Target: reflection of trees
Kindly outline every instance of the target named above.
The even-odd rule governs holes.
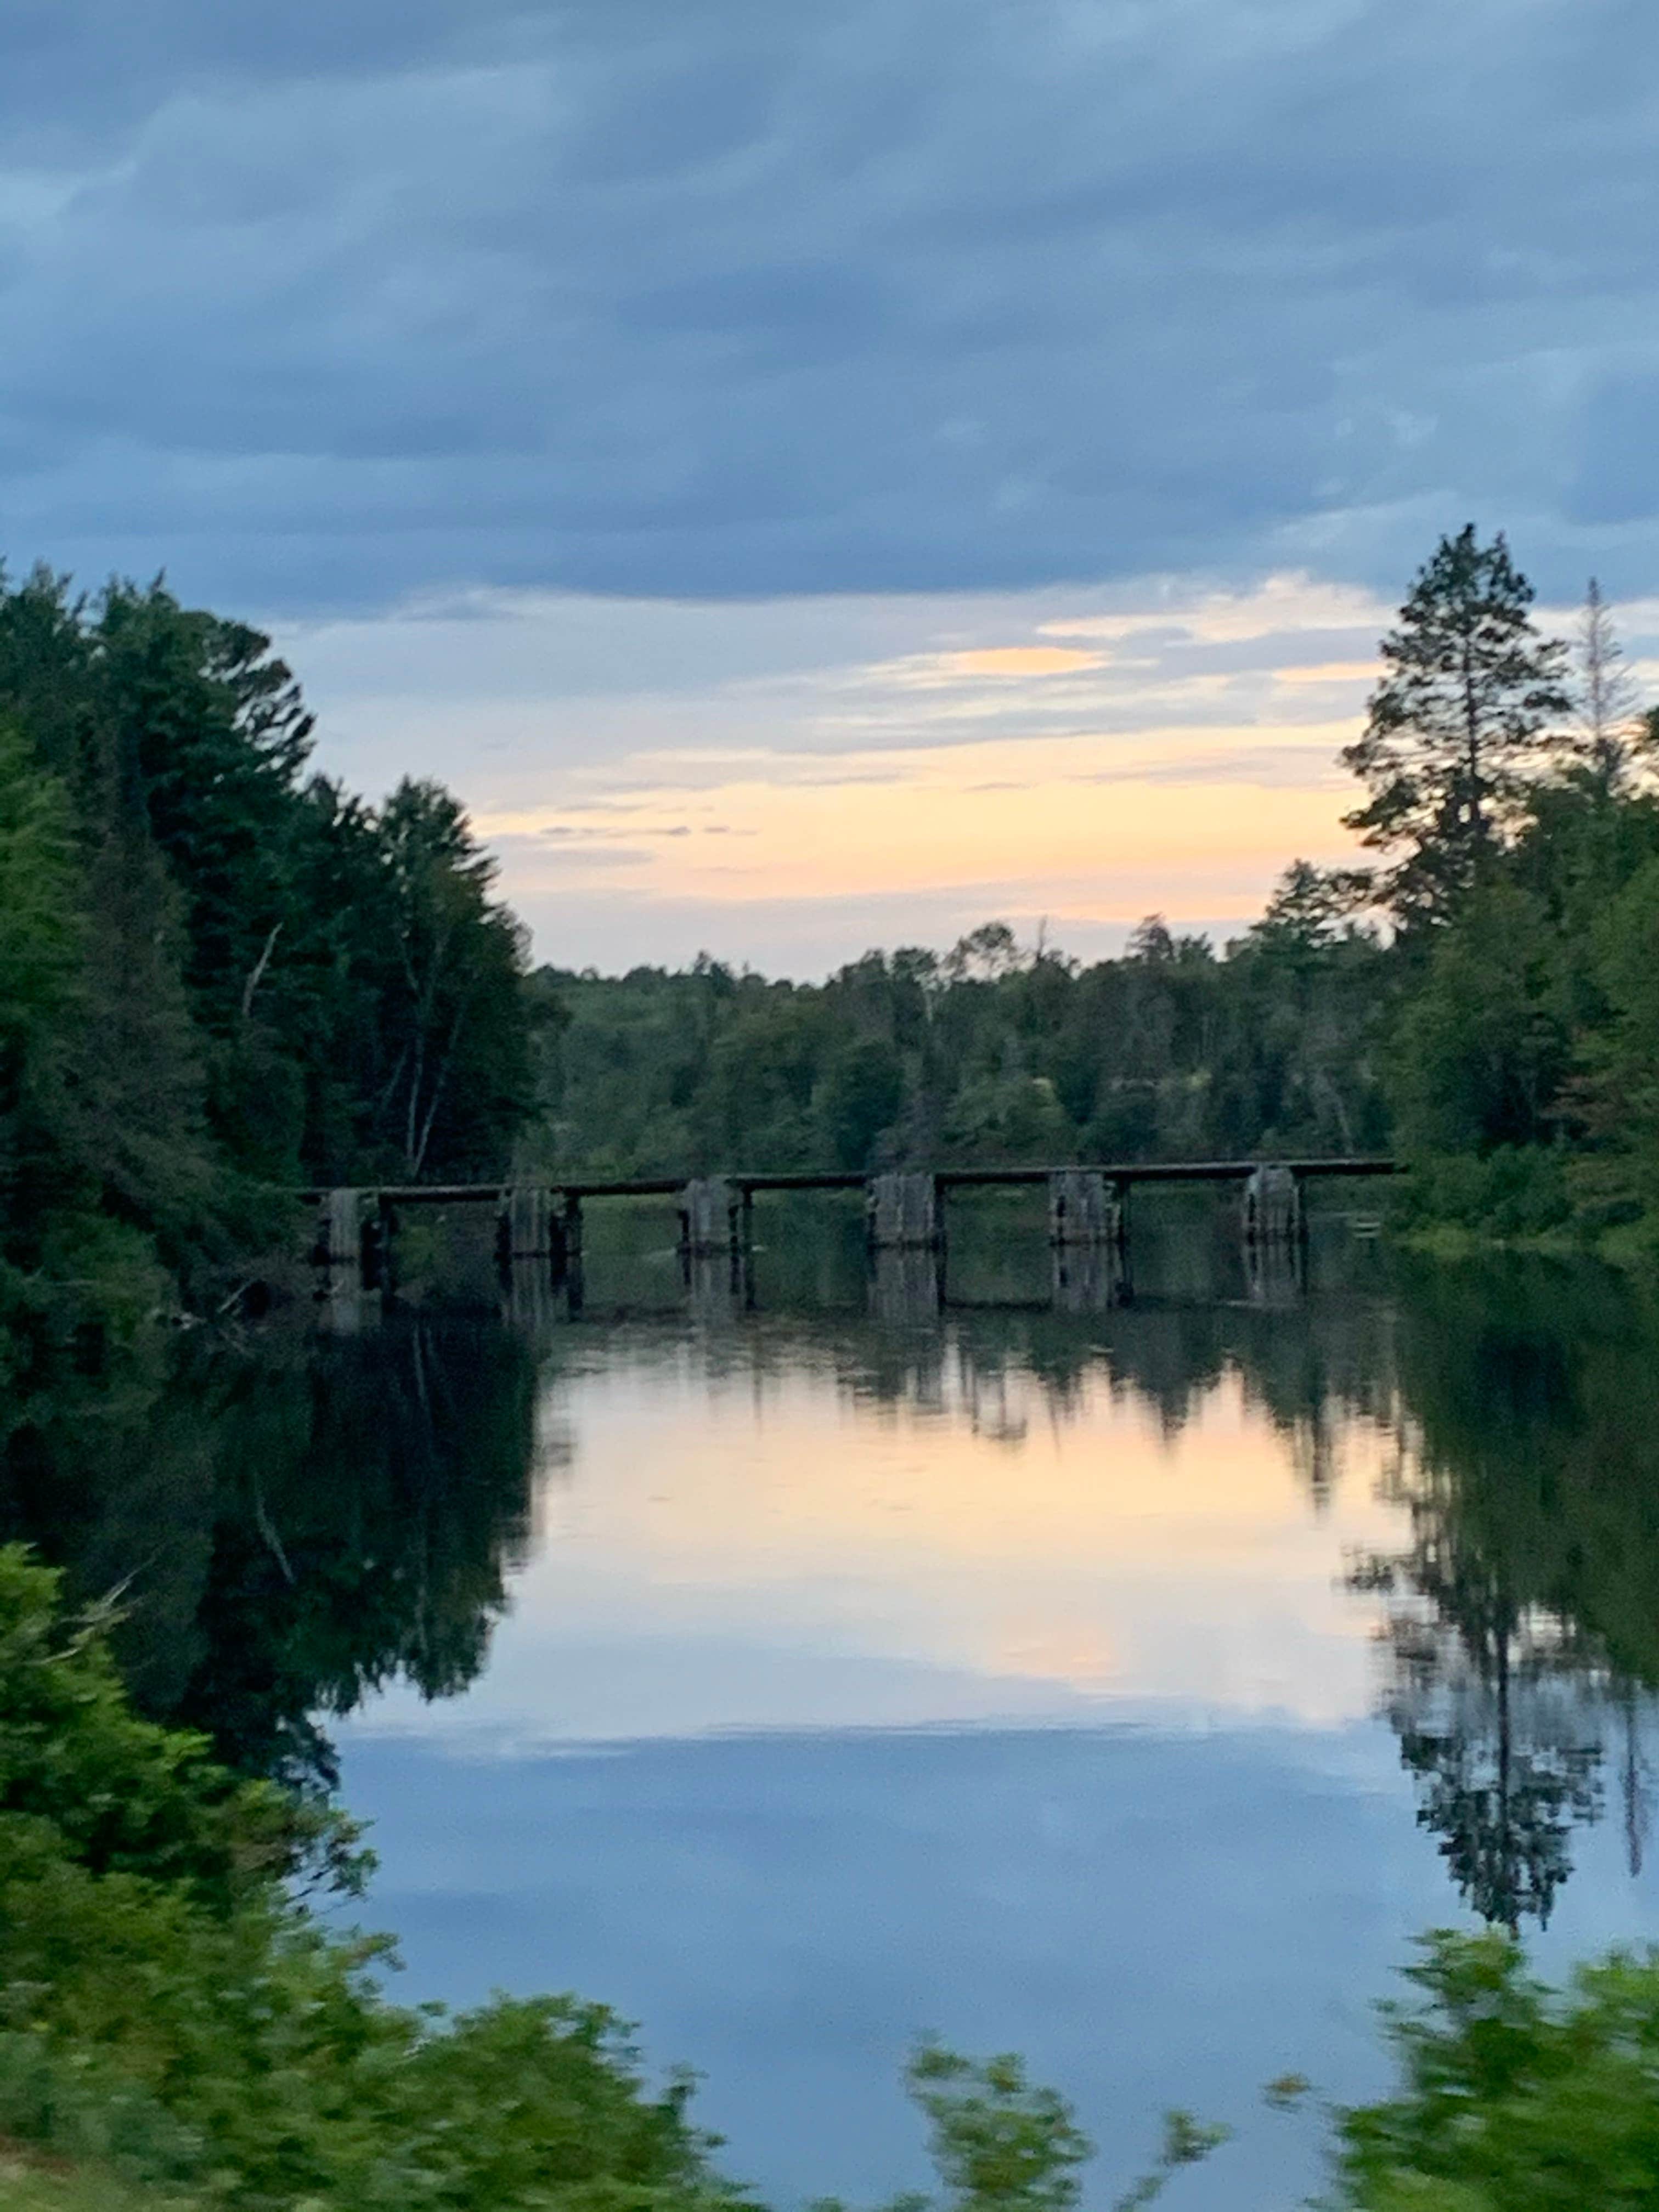
[[[371,1690],[400,1675],[430,1697],[453,1693],[476,1675],[505,1599],[503,1572],[520,1555],[527,1534],[535,1372],[528,1347],[505,1330],[410,1322],[303,1346],[264,1344],[251,1357],[197,1359],[120,1397],[39,1408],[9,1437],[0,1480],[0,1525],[65,1565],[82,1596],[123,1591],[120,1657],[145,1709],[204,1729],[236,1765],[312,1785],[332,1784],[333,1755],[317,1717],[346,1712]]]
[[[1619,1774],[1627,1855],[1638,1866],[1646,1828],[1646,1781],[1638,1723],[1639,1693],[1659,1680],[1659,1443],[1649,1415],[1656,1334],[1641,1297],[1597,1270],[1504,1266],[1408,1270],[1401,1304],[1398,1384],[1412,1448],[1403,1457],[1397,1494],[1412,1516],[1413,1543],[1399,1558],[1361,1562],[1353,1579],[1388,1595],[1389,1713],[1421,1794],[1419,1820],[1436,1832],[1459,1891],[1488,1920],[1516,1929],[1524,1917],[1545,1921],[1569,1870],[1571,1826],[1600,1817],[1604,1741],[1615,1718],[1623,1741]]]
[[[1017,1451],[1034,1415],[1062,1425],[1104,1397],[1133,1400],[1173,1437],[1231,1382],[1281,1436],[1316,1506],[1339,1477],[1341,1439],[1358,1422],[1397,1440],[1392,1493],[1411,1523],[1402,1552],[1355,1569],[1384,1610],[1385,1710],[1453,1881],[1474,1910],[1504,1926],[1547,1918],[1571,1867],[1573,1830],[1615,1799],[1632,1864],[1644,1850],[1648,1784],[1640,1723],[1646,1693],[1659,1685],[1659,1424],[1652,1419],[1659,1307],[1638,1288],[1592,1269],[1521,1266],[1452,1268],[1396,1262],[1388,1297],[1318,1279],[1297,1302],[1252,1302],[1234,1241],[1188,1239],[1166,1256],[1141,1233],[1134,1303],[1088,1312],[954,1310],[927,1324],[889,1328],[858,1310],[762,1314],[696,1333],[696,1356],[713,1386],[765,1389],[806,1369],[868,1403],[977,1426]],[[526,1531],[536,1362],[525,1341],[495,1327],[408,1322],[301,1346],[273,1336],[245,1359],[215,1354],[29,1412],[0,1443],[0,1533],[31,1537],[86,1595],[125,1588],[124,1662],[145,1709],[203,1726],[240,1764],[317,1784],[333,1772],[325,1723],[394,1676],[434,1697],[458,1691],[477,1674]],[[630,1355],[651,1362],[686,1344],[679,1322],[629,1335]]]
[[[1572,1828],[1601,1814],[1604,1765],[1611,1760],[1632,1865],[1644,1849],[1648,1782],[1638,1720],[1644,1692],[1659,1686],[1659,1427],[1651,1419],[1659,1316],[1632,1287],[1595,1269],[1504,1263],[1462,1269],[1395,1261],[1389,1280],[1357,1295],[1318,1277],[1301,1302],[1252,1300],[1232,1254],[1189,1241],[1168,1280],[1143,1239],[1134,1304],[1096,1313],[955,1311],[933,1336],[816,1325],[811,1339],[853,1393],[936,1412],[1016,1402],[1015,1382],[1036,1389],[1054,1421],[1074,1418],[1097,1393],[1133,1398],[1174,1437],[1231,1375],[1283,1437],[1316,1506],[1337,1480],[1342,1437],[1358,1421],[1395,1439],[1392,1494],[1410,1516],[1413,1540],[1399,1557],[1361,1562],[1353,1579],[1384,1601],[1385,1710],[1453,1880],[1473,1908],[1500,1925],[1546,1919],[1571,1867]]]
[[[1404,1562],[1373,1565],[1370,1584],[1408,1598],[1393,1608],[1384,1632],[1392,1665],[1386,1712],[1400,1739],[1402,1763],[1420,1785],[1419,1823],[1435,1833],[1459,1892],[1481,1917],[1516,1932],[1526,1916],[1547,1924],[1557,1890],[1571,1869],[1567,1843],[1571,1824],[1599,1816],[1601,1747],[1593,1706],[1586,1698],[1583,1662],[1559,1620],[1517,1604],[1502,1576],[1477,1559],[1452,1560],[1449,1575],[1430,1549],[1421,1549]]]

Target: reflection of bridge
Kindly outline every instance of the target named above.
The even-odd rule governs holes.
[[[1158,1162],[1055,1167],[969,1167],[866,1175],[853,1171],[741,1174],[691,1178],[557,1179],[499,1184],[349,1186],[305,1194],[319,1209],[313,1261],[360,1289],[389,1288],[393,1277],[398,1230],[411,1209],[459,1206],[494,1208],[496,1260],[509,1272],[519,1263],[543,1263],[546,1279],[581,1300],[584,1206],[605,1199],[673,1199],[678,1207],[681,1251],[687,1263],[730,1261],[734,1273],[753,1249],[755,1198],[775,1193],[863,1192],[868,1244],[875,1255],[937,1255],[944,1249],[947,1197],[976,1188],[1040,1187],[1046,1193],[1050,1242],[1058,1250],[1085,1255],[1121,1253],[1127,1240],[1129,1192],[1134,1184],[1240,1185],[1241,1224],[1247,1243],[1259,1248],[1296,1243],[1304,1230],[1303,1187],[1313,1180],[1390,1176],[1397,1164],[1389,1158],[1343,1157],[1274,1162]]]

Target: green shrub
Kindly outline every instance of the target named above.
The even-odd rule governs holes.
[[[212,1764],[200,1739],[143,1723],[129,1711],[96,1624],[64,1624],[56,1577],[12,1549],[0,1552],[0,2124],[15,2139],[197,2199],[252,2209],[300,2206],[487,2212],[552,2203],[579,2212],[702,2212],[740,2201],[708,2163],[713,2142],[689,2123],[685,2080],[651,2091],[620,2024],[605,2008],[568,1997],[497,2002],[458,2018],[389,2004],[374,1979],[388,1957],[384,1942],[331,1930],[307,1907],[292,1877],[339,1830],[269,1784],[240,1784]],[[38,2192],[46,2169],[23,2167]]]
[[[711,2164],[715,2141],[690,2123],[689,2076],[652,2089],[621,2023],[604,2008],[568,1996],[495,2001],[461,2015],[392,2006],[378,1988],[385,1942],[331,1929],[307,1905],[294,1876],[329,1838],[325,1821],[269,1786],[240,1784],[213,1765],[199,1739],[149,1726],[131,1713],[96,1623],[65,1624],[56,1577],[15,1549],[0,1550],[0,2205],[30,2212],[754,2212],[753,2202]],[[1402,2078],[1395,2096],[1336,2114],[1335,2203],[1363,2212],[1607,2212],[1659,2203],[1659,1952],[1607,1957],[1558,1992],[1532,1978],[1509,1938],[1441,1932],[1410,1972],[1421,2002],[1384,2009]],[[950,2212],[1073,2212],[1091,2148],[1065,2100],[1030,2081],[1012,2055],[980,2063],[925,2045],[908,2070]],[[1225,2133],[1172,2112],[1152,2169],[1118,2199],[1117,2212],[1140,2212],[1181,2168],[1207,2155]],[[333,1837],[335,1875],[350,1880],[349,1831]]]
[[[1425,1940],[1423,1959],[1407,1972],[1427,2002],[1384,2009],[1403,2079],[1396,2097],[1340,2115],[1339,2201],[1362,2212],[1610,2212],[1659,2203],[1659,1952],[1615,1954],[1577,1972],[1568,1990],[1557,1991],[1530,1977],[1519,1947],[1500,1934],[1462,1935],[1442,1931]]]
[[[1395,1224],[1410,1231],[1449,1226],[1480,1239],[1519,1240],[1560,1233],[1572,1226],[1575,1207],[1566,1171],[1566,1156],[1554,1146],[1506,1145],[1480,1156],[1472,1152],[1432,1152],[1414,1157],[1408,1175],[1390,1198]]]

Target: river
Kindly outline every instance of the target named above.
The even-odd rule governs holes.
[[[1317,2183],[1321,2119],[1267,2111],[1260,2086],[1291,2069],[1340,2100],[1387,2081],[1371,2008],[1430,1924],[1513,1923],[1555,1965],[1606,1942],[1659,1936],[1648,1812],[1659,1650],[1659,1316],[1644,1290],[1593,1267],[1502,1259],[1454,1267],[1393,1255],[1336,1214],[1316,1220],[1306,1269],[1248,1270],[1224,1217],[1199,1207],[1135,1223],[1132,1284],[1055,1273],[1041,1238],[995,1213],[951,1251],[943,1309],[915,1272],[870,1286],[849,1218],[799,1200],[768,1218],[751,1285],[714,1273],[687,1291],[655,1216],[593,1234],[580,1319],[540,1293],[514,1302],[519,1322],[417,1311],[185,1345],[150,1370],[18,1413],[5,1450],[4,1517],[93,1591],[126,1586],[122,1663],[148,1708],[206,1727],[244,1765],[341,1792],[380,1855],[367,1917],[399,1934],[410,1998],[574,1987],[635,2019],[650,2063],[694,2064],[728,2166],[780,2204],[830,2191],[864,2203],[926,2181],[920,2132],[897,2080],[919,2033],[976,2051],[1013,2047],[1073,2099],[1102,2154],[1087,2198],[1103,2203],[1144,2165],[1170,2104],[1233,2124],[1236,2140],[1169,2192],[1172,2208],[1284,2206]]]

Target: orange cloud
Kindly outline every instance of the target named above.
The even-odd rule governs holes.
[[[643,895],[730,903],[798,897],[842,897],[995,884],[1014,907],[1024,885],[1034,909],[1131,919],[1150,902],[1214,916],[1250,916],[1291,853],[1331,863],[1352,849],[1339,820],[1350,794],[1329,768],[1346,725],[1282,731],[1169,730],[1130,742],[1087,736],[960,744],[765,766],[712,780],[694,792],[665,784],[640,793],[657,818],[724,824],[722,836],[644,837],[632,818],[615,823],[611,858],[603,838],[539,840],[514,858],[518,878],[571,884],[590,858],[611,884],[629,882]],[[483,816],[488,835],[531,840],[548,824],[547,813]]]
[[[1273,672],[1275,680],[1284,684],[1310,685],[1353,682],[1374,678],[1377,672],[1377,662],[1372,661],[1329,662],[1279,668]]]
[[[1103,656],[1092,653],[1048,646],[1011,646],[959,651],[938,656],[940,665],[961,675],[1008,678],[1042,677],[1099,668],[1106,665]]]

